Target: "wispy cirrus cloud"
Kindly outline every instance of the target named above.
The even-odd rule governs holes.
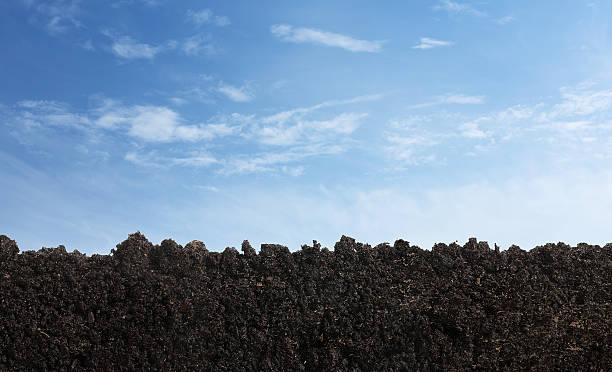
[[[129,36],[125,35],[119,35],[110,30],[103,30],[102,34],[113,40],[109,48],[110,52],[120,58],[128,60],[141,59],[153,59],[158,54],[162,52],[175,47],[175,43],[171,42],[164,45],[153,45],[136,40]]]
[[[338,154],[345,151],[345,146],[337,144],[330,146],[324,146],[321,144],[310,144],[297,146],[293,148],[280,151],[239,155],[227,160],[217,173],[224,175],[259,173],[284,173],[296,177],[304,174],[304,167],[295,163],[311,157]]]
[[[209,9],[203,9],[198,11],[190,10],[187,11],[187,19],[199,27],[205,24],[213,24],[220,27],[227,26],[231,24],[230,19],[226,16],[222,16],[214,15],[213,11]]]
[[[449,0],[440,0],[438,4],[433,7],[434,10],[442,11],[446,11],[452,13],[461,13],[468,14],[476,16],[483,17],[487,16],[486,12],[475,9],[474,7],[467,3],[457,2]]]
[[[205,152],[193,152],[177,157],[160,155],[155,151],[143,152],[131,151],[126,154],[124,159],[136,165],[157,168],[167,168],[175,166],[190,167],[202,168],[207,167],[219,162],[217,159],[210,154]]]
[[[326,139],[325,137],[345,134],[350,134],[359,126],[361,121],[369,115],[366,113],[356,113],[350,112],[338,115],[328,120],[299,120],[294,124],[290,126],[276,125],[262,125],[257,134],[261,142],[265,144],[272,145],[288,146],[303,141],[318,141]]]
[[[109,30],[103,30],[102,34],[113,40],[108,50],[120,59],[128,60],[147,59],[152,60],[159,54],[177,49],[189,56],[196,56],[201,54],[210,55],[217,54],[221,51],[213,45],[209,35],[197,34],[187,38],[182,41],[169,40],[162,44],[155,45],[139,41],[127,35],[121,35]]]
[[[296,117],[300,117],[305,114],[325,108],[358,103],[362,103],[380,100],[384,96],[381,94],[373,94],[371,95],[365,95],[343,100],[330,100],[308,107],[297,108],[278,112],[278,113],[267,116],[261,119],[262,123],[268,124],[273,123],[280,125],[284,124],[287,121]]]
[[[324,45],[333,47],[337,47],[354,52],[380,52],[384,41],[375,41],[361,40],[341,34],[316,29],[297,27],[285,24],[272,25],[270,30],[273,35],[284,41],[295,43],[308,43]]]
[[[561,117],[571,117],[589,115],[599,112],[606,111],[612,108],[612,90],[601,90],[597,91],[589,89],[584,89],[562,88],[562,95],[563,101],[555,105],[545,116],[549,119],[555,119]]]
[[[25,100],[17,103],[16,107],[17,109],[11,116],[9,120],[17,123],[27,129],[58,127],[71,127],[77,129],[84,129],[91,124],[91,120],[86,114],[73,112],[68,104],[62,102],[41,100],[36,101],[32,100]]]
[[[248,102],[254,99],[256,97],[252,91],[248,86],[244,86],[238,87],[221,82],[216,90],[231,100],[235,102]]]
[[[242,129],[240,136],[249,141],[267,149],[273,146],[272,151],[236,155],[225,161],[219,172],[224,175],[269,172],[280,173],[296,176],[300,175],[305,171],[300,163],[303,159],[320,156],[336,155],[345,152],[351,145],[350,137],[368,116],[368,113],[345,112],[334,115],[327,119],[313,119],[308,116],[324,109],[380,99],[381,95],[369,95],[342,100],[330,100],[308,107],[292,109],[261,117],[254,115],[243,115],[235,114],[225,119]]]
[[[504,25],[509,23],[515,21],[515,18],[512,16],[503,16],[505,17],[498,18],[495,22],[501,25]]]
[[[131,142],[130,149],[123,155],[123,159],[136,165],[148,167],[212,167],[221,175],[269,172],[299,177],[305,170],[302,161],[307,158],[340,154],[352,146],[355,141],[350,137],[368,116],[366,112],[318,112],[315,118],[310,115],[325,109],[379,99],[380,95],[370,95],[341,100],[330,100],[308,107],[282,111],[266,116],[234,114],[216,116],[202,123],[185,119],[178,111],[164,106],[152,105],[127,105],[120,101],[100,96],[91,96],[89,109],[78,112],[65,103],[50,101],[22,101],[12,107],[0,106],[0,118],[12,129],[11,133],[32,142],[30,148],[36,148],[35,139],[55,141],[70,132],[85,134],[90,142],[99,144],[98,148],[88,148],[79,143],[77,147],[83,155],[104,153],[106,159],[117,155],[115,146]],[[228,152],[202,151],[202,145],[214,149],[227,137],[248,144],[243,151]],[[101,138],[109,139],[113,144],[105,145]],[[53,143],[49,143],[49,148],[53,148]]]
[[[129,136],[148,142],[168,142],[185,141],[192,142],[212,139],[232,134],[237,130],[223,123],[193,124],[187,124],[180,114],[173,110],[162,106],[142,105],[126,106],[111,100],[103,106],[92,111],[97,116],[93,122],[99,127],[109,130],[126,130]]]
[[[439,97],[439,101],[442,103],[455,104],[480,104],[484,103],[484,96],[472,96],[460,94],[449,94]]]
[[[561,88],[559,97],[550,102],[541,102],[530,105],[516,105],[497,111],[473,115],[457,114],[446,117],[444,113],[435,113],[411,116],[405,119],[391,121],[383,134],[385,141],[385,150],[395,169],[424,164],[439,160],[444,150],[463,142],[463,147],[471,148],[465,155],[474,156],[497,149],[510,141],[514,144],[536,144],[540,147],[545,146],[548,155],[557,154],[559,159],[572,160],[566,154],[571,153],[572,157],[585,156],[595,159],[606,159],[612,157],[612,152],[606,148],[612,137],[612,91],[608,89],[594,89],[590,86],[579,86],[570,88]],[[484,102],[484,97],[447,94],[425,104],[415,105],[408,108],[424,108],[444,103],[477,104]]]
[[[378,94],[360,96],[343,100],[330,100],[312,106],[283,111],[260,118],[254,118],[250,127],[252,131],[251,135],[263,144],[283,146],[289,146],[301,142],[319,143],[330,142],[342,135],[348,135],[356,130],[364,119],[368,117],[368,113],[360,112],[344,112],[326,120],[310,120],[306,117],[311,113],[327,108],[379,100],[384,96]]]
[[[478,127],[478,123],[474,122],[469,122],[461,125],[459,127],[462,136],[466,137],[471,138],[481,139],[489,137],[492,135],[492,131],[484,131]]]
[[[152,7],[156,7],[162,4],[165,0],[120,0],[112,3],[111,5],[113,8],[117,8],[128,5],[132,5],[137,3],[142,4],[146,6]]]
[[[438,105],[447,104],[472,105],[473,104],[483,104],[485,100],[485,97],[481,95],[476,96],[460,94],[454,94],[451,93],[435,97],[432,101],[411,105],[407,107],[410,109],[418,109],[425,108]]]
[[[442,161],[435,149],[439,144],[444,143],[451,134],[444,131],[436,130],[436,126],[431,126],[431,124],[444,119],[440,114],[432,114],[428,115],[412,115],[406,118],[390,120],[386,130],[382,132],[385,143],[383,147],[384,152],[391,165],[391,171],[404,170],[408,167],[425,165]]]
[[[194,56],[202,54],[207,55],[214,55],[219,53],[219,49],[212,44],[210,35],[197,34],[184,40],[185,41],[181,44],[181,48],[185,54],[190,56]]]
[[[436,48],[436,47],[440,47],[449,46],[453,44],[452,42],[439,40],[427,37],[422,37],[420,40],[419,44],[416,45],[411,48],[416,49],[423,49],[421,50]]]
[[[179,113],[166,107],[150,105],[125,105],[118,101],[102,97],[94,98],[95,106],[84,112],[75,112],[68,104],[52,101],[22,101],[18,103],[13,111],[7,114],[5,120],[14,124],[17,129],[28,130],[33,130],[57,127],[71,128],[89,132],[99,130],[122,132],[133,138],[152,143],[185,141],[192,142],[211,139],[234,134],[238,128],[233,128],[224,123],[189,124]]]
[[[22,2],[27,8],[33,12],[33,17],[31,18],[34,22],[42,24],[49,33],[54,34],[58,34],[63,33],[72,28],[83,26],[78,18],[80,11],[80,0],[22,0]]]

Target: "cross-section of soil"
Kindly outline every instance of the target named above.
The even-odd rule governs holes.
[[[331,251],[315,243],[293,252],[280,245],[262,245],[258,254],[245,240],[241,252],[229,247],[222,253],[208,251],[203,243],[195,241],[183,247],[168,239],[155,246],[139,233],[134,233],[109,254],[88,257],[77,252],[67,253],[63,246],[20,253],[15,242],[0,235],[0,370],[284,370],[340,370],[521,369],[608,370],[612,364],[612,243],[605,246],[551,244],[524,251],[515,246],[502,252],[472,238],[464,246],[437,244],[428,252],[401,240],[372,247],[344,236]]]

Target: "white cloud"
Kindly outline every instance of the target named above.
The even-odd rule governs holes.
[[[343,113],[329,120],[314,121],[298,120],[294,125],[288,126],[281,125],[263,126],[257,130],[255,134],[263,144],[287,146],[300,142],[307,141],[321,141],[327,139],[331,136],[344,135],[350,135],[359,125],[361,120],[368,115],[364,113]]]
[[[366,113],[343,113],[330,120],[318,121],[307,121],[302,123],[303,126],[307,128],[311,128],[317,131],[328,131],[340,134],[351,134],[359,125],[360,120],[368,116]]]
[[[516,19],[512,16],[505,16],[496,20],[497,23],[501,25],[504,25],[514,21]]]
[[[195,167],[207,167],[213,164],[218,162],[218,160],[209,154],[205,153],[193,153],[188,156],[184,157],[171,158],[170,161],[173,165]]]
[[[94,51],[95,49],[91,40],[88,40],[81,44],[81,46],[82,48],[89,51]]]
[[[274,172],[276,169],[275,165],[293,162],[300,159],[299,154],[291,152],[280,153],[268,153],[246,156],[238,156],[231,159],[227,162],[226,166],[221,169],[218,173],[225,175]]]
[[[25,100],[17,103],[18,111],[12,115],[15,123],[28,130],[37,128],[60,127],[70,127],[80,129],[84,129],[88,127],[91,122],[87,115],[79,113],[72,112],[70,106],[64,103],[53,101],[39,101]]]
[[[217,89],[217,91],[223,94],[228,98],[233,101],[238,102],[246,102],[250,101],[254,99],[254,95],[247,86],[237,87],[221,82],[221,83]]]
[[[146,43],[142,43],[128,36],[118,36],[109,31],[105,31],[102,33],[112,39],[113,39],[110,49],[112,53],[121,58],[126,59],[152,59],[167,48],[163,46],[153,46]]]
[[[369,114],[349,112],[320,113],[314,118],[307,116],[317,110],[379,99],[381,95],[369,95],[343,100],[330,100],[309,107],[290,110],[263,117],[235,113],[227,116],[218,115],[201,124],[190,123],[178,112],[165,106],[147,105],[126,105],[120,101],[100,96],[90,97],[90,108],[79,114],[64,103],[49,101],[21,101],[12,108],[0,106],[0,119],[9,123],[27,138],[32,132],[60,126],[72,128],[91,134],[90,138],[98,143],[104,133],[113,134],[106,139],[117,138],[121,135],[138,141],[131,141],[137,148],[125,154],[125,160],[142,166],[153,167],[167,167],[178,166],[199,167],[215,165],[219,173],[227,175],[260,172],[273,172],[296,177],[304,173],[305,169],[300,163],[305,157],[339,154],[355,143],[351,136]],[[236,140],[251,143],[242,151],[225,153],[220,159],[214,153],[188,152],[195,147],[189,144],[201,141],[210,141],[228,136],[235,136]],[[263,148],[268,145],[274,145],[278,151],[261,152],[254,145]],[[163,149],[176,152],[176,156],[155,152],[150,149]],[[174,151],[168,143],[188,142]],[[184,103],[178,99],[177,104]]]
[[[305,169],[303,166],[291,167],[287,166],[282,166],[280,169],[283,173],[287,174],[293,177],[298,177],[304,174]]]
[[[350,140],[350,136],[361,124],[368,114],[364,113],[347,112],[336,114],[331,119],[315,120],[307,118],[308,114],[327,108],[377,100],[383,95],[366,95],[344,100],[330,100],[312,106],[283,111],[260,118],[250,117],[245,121],[247,130],[243,131],[244,136],[264,145],[272,145],[282,147],[294,148],[302,143],[308,143],[314,146],[325,146],[339,150],[335,145],[342,144]]]
[[[208,9],[204,9],[198,11],[188,10],[187,15],[189,20],[199,26],[206,24],[212,24],[223,27],[223,26],[227,26],[231,23],[228,17],[224,16],[217,16],[213,14],[212,10]]]
[[[123,35],[118,35],[111,31],[106,30],[101,33],[113,40],[109,50],[118,57],[129,60],[138,59],[152,59],[159,54],[165,52],[179,48],[187,55],[194,56],[203,54],[208,55],[218,54],[220,51],[210,42],[211,37],[207,35],[197,34],[187,38],[181,42],[174,40],[170,40],[161,45],[153,45],[136,40],[129,36]]]
[[[271,86],[270,89],[273,91],[280,90],[286,87],[289,83],[289,82],[290,81],[282,79],[284,80],[279,80],[274,82]]]
[[[180,97],[172,97],[168,99],[172,104],[179,106],[183,105],[188,103],[189,102],[185,99]]]
[[[219,161],[209,154],[204,152],[194,152],[182,157],[172,157],[157,155],[156,151],[152,151],[145,153],[134,151],[130,151],[125,156],[125,160],[137,165],[141,166],[159,168],[166,168],[175,166],[202,167],[208,167],[218,162]]]
[[[484,103],[484,96],[471,96],[460,94],[449,94],[451,95],[446,95],[439,98],[441,103],[458,104],[480,104]]]
[[[34,12],[34,21],[42,23],[49,33],[54,34],[64,33],[71,28],[78,27],[82,27],[81,23],[77,18],[80,12],[79,4],[81,0],[22,0],[22,3],[29,9]]]
[[[391,130],[383,131],[385,143],[383,147],[384,151],[391,163],[391,171],[403,170],[408,166],[415,166],[429,164],[436,162],[442,162],[436,154],[434,147],[442,143],[447,138],[453,136],[450,134],[436,131],[435,127],[431,127],[431,123],[441,119],[440,113],[435,115],[414,115],[404,119],[398,120],[396,119],[390,120],[388,125]]]
[[[157,6],[161,5],[165,0],[119,0],[119,1],[112,2],[111,7],[116,8],[127,5],[131,5],[135,3],[140,3],[146,6],[154,7]]]
[[[209,55],[213,55],[218,53],[218,50],[210,42],[211,38],[208,36],[199,34],[188,38],[182,43],[182,48],[183,52],[187,55],[198,55],[202,54]]]
[[[464,123],[456,127],[457,132],[452,131],[455,124],[430,126],[428,130],[421,129],[417,124],[432,121],[430,116],[412,116],[405,119],[392,121],[388,126],[393,129],[391,136],[386,140],[388,153],[396,154],[390,158],[409,164],[418,164],[417,158],[424,155],[425,146],[419,144],[432,142],[425,139],[433,139],[442,145],[461,137],[465,139],[479,141],[468,154],[474,155],[485,150],[490,150],[510,140],[549,146],[545,150],[550,154],[558,153],[561,160],[568,153],[595,157],[601,154],[599,143],[592,138],[610,138],[612,134],[612,125],[607,124],[612,110],[612,91],[604,89],[595,90],[593,82],[588,82],[569,88],[562,88],[560,96],[554,104],[542,102],[531,105],[515,105],[502,110],[478,115],[471,119],[463,115],[452,120],[460,120]],[[411,106],[410,109],[430,107],[441,104],[478,104],[484,102],[484,96],[470,96],[458,94],[445,94],[433,101]],[[441,120],[441,124],[450,122],[447,120]],[[482,143],[486,138],[487,144]]]
[[[101,110],[100,115],[95,122],[99,127],[109,129],[117,129],[121,126],[127,127],[127,133],[131,136],[149,142],[195,141],[212,139],[218,137],[233,134],[236,129],[223,124],[184,125],[184,121],[178,113],[165,107],[135,105],[137,106],[126,106],[108,107]]]
[[[303,166],[292,167],[287,165],[309,157],[338,154],[345,150],[343,146],[338,144],[327,146],[320,144],[313,144],[315,145],[297,146],[290,150],[278,152],[269,152],[256,154],[235,156],[228,160],[218,173],[224,175],[259,173],[282,172],[294,176],[298,176],[302,174],[304,170]]]
[[[177,130],[180,126],[180,118],[177,113],[165,107],[145,106],[136,106],[131,109],[131,115],[124,119],[129,123],[130,127],[128,133],[132,136],[148,141],[156,142],[159,141],[168,141],[177,135]],[[193,136],[187,136],[187,138],[193,138]]]
[[[271,33],[284,41],[296,43],[309,43],[320,44],[333,47],[337,47],[354,52],[380,52],[384,41],[374,41],[360,40],[344,35],[315,29],[305,28],[296,28],[290,25],[282,24],[270,26]]]
[[[419,109],[444,104],[460,104],[464,105],[471,104],[480,104],[484,103],[485,97],[481,95],[479,96],[473,96],[461,94],[447,94],[440,96],[436,97],[433,101],[417,104],[408,106],[407,108],[412,109]]]
[[[191,189],[195,189],[207,191],[217,193],[221,192],[221,191],[218,187],[206,185],[185,185],[185,187]]]
[[[465,3],[456,2],[449,0],[440,0],[438,5],[434,6],[434,10],[440,10],[449,12],[454,13],[460,13],[471,14],[471,15],[483,17],[487,15],[485,12],[478,10],[474,8],[470,5]]]
[[[330,100],[308,107],[298,108],[279,112],[275,114],[262,118],[261,122],[268,124],[273,123],[281,125],[292,118],[325,108],[364,102],[376,101],[381,99],[384,95],[378,94],[373,95],[365,95],[343,100]]]
[[[385,151],[395,164],[393,169],[400,169],[407,165],[421,165],[430,163],[436,160],[436,155],[432,153],[424,154],[422,153],[424,149],[437,145],[439,142],[436,135],[425,133],[411,134],[406,135],[396,134],[389,134],[386,138],[388,145],[385,146]]]
[[[470,123],[465,123],[460,126],[461,135],[465,137],[472,138],[481,139],[490,137],[492,134],[492,132],[479,129],[478,124],[474,122],[468,122]]]
[[[418,44],[412,47],[414,49],[431,49],[436,47],[449,46],[453,44],[452,42],[438,40],[431,38],[426,37],[422,37],[420,40],[420,44]]]
[[[550,112],[546,114],[546,118],[553,119],[561,117],[572,117],[589,115],[609,110],[612,106],[612,90],[602,90],[598,91],[586,90],[570,90],[564,89],[562,95],[563,101],[560,103],[554,106]]]
[[[493,120],[502,123],[511,123],[515,122],[529,119],[533,117],[536,111],[540,105],[533,106],[529,106],[517,105],[498,112],[493,115],[489,120]]]

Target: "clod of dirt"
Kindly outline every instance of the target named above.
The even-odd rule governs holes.
[[[258,254],[245,239],[240,252],[231,246],[220,252],[209,252],[201,241],[192,241],[184,247],[169,238],[154,246],[139,232],[131,235],[108,255],[85,256],[77,251],[68,254],[64,246],[20,253],[15,241],[0,235],[0,370],[300,370],[458,370],[473,369],[500,370],[546,369],[569,370],[607,370],[612,363],[612,243],[604,246],[549,244],[525,251],[514,245],[504,252],[472,237],[465,245],[437,243],[430,252],[402,240],[370,246],[343,235],[332,252],[315,241],[292,253],[283,245],[262,244]]]
[[[4,235],[0,235],[0,262],[5,261],[11,260],[19,253],[19,249],[15,241],[11,239]]]
[[[241,250],[245,256],[255,256],[256,254],[256,252],[254,248],[252,248],[252,247],[248,241],[249,240],[244,240],[241,247]]]

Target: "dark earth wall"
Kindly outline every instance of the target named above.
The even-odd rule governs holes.
[[[343,236],[332,252],[316,243],[293,253],[281,245],[262,245],[258,255],[246,240],[240,253],[231,247],[220,253],[207,251],[205,245],[197,240],[182,247],[170,239],[153,246],[141,233],[134,233],[108,255],[86,256],[77,252],[67,253],[63,246],[19,253],[16,243],[5,236],[0,236],[0,370],[307,370],[524,369],[605,370],[612,365],[612,243],[605,246],[551,244],[524,251],[515,246],[505,251],[491,250],[486,243],[471,239],[464,246],[437,244],[428,252],[401,240],[372,247]]]

